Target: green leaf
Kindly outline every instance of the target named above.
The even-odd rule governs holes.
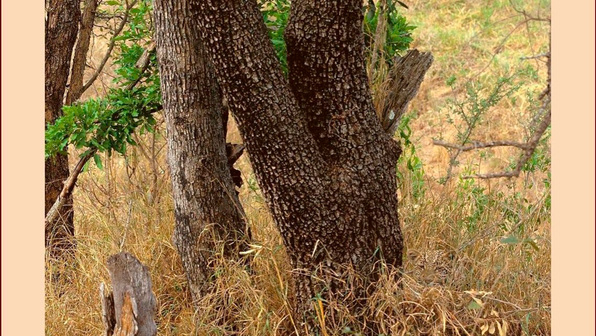
[[[539,251],[540,250],[538,246],[534,240],[527,238],[529,239],[524,240],[524,244],[525,243],[531,246],[535,251]]]
[[[103,170],[103,167],[100,156],[97,154],[94,155],[94,160],[97,167],[101,170]]]
[[[516,237],[512,235],[501,239],[500,242],[504,244],[516,244],[520,242],[520,240]]]
[[[479,303],[474,300],[473,300],[467,305],[467,309],[474,310],[481,309],[482,307]]]
[[[401,6],[407,9],[409,9],[409,8],[406,4],[399,0],[396,0]]]
[[[84,165],[82,169],[82,172],[87,172],[88,170],[89,165],[89,161],[87,161]]]

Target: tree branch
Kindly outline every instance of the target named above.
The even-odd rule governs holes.
[[[516,165],[515,169],[511,172],[505,172],[485,174],[477,174],[469,176],[465,176],[462,178],[475,178],[486,179],[506,177],[518,177],[522,169],[533,154],[542,136],[551,123],[551,58],[550,45],[549,48],[549,52],[538,56],[543,56],[547,58],[547,83],[546,87],[539,97],[543,101],[540,112],[538,114],[539,116],[543,116],[541,121],[534,132],[532,136],[526,144],[523,144],[525,148],[523,153]]]
[[[550,52],[545,52],[547,53],[543,53],[531,56],[526,56],[520,57],[520,60],[522,60],[537,59],[546,57],[549,58],[550,56]]]
[[[484,148],[499,147],[507,146],[520,148],[526,150],[530,144],[526,143],[522,143],[510,141],[495,141],[483,143],[474,141],[471,145],[465,146],[449,143],[439,140],[433,140],[433,144],[436,145],[452,149],[455,149],[463,152],[468,151]]]
[[[91,149],[85,156],[81,157],[79,161],[65,182],[62,190],[55,202],[48,212],[45,218],[45,224],[46,228],[52,227],[58,218],[60,208],[61,209],[65,202],[72,193],[75,184],[82,170],[85,165],[96,153],[97,149]]]
[[[111,39],[107,50],[96,71],[80,90],[81,95],[92,85],[101,73],[103,69],[107,63],[115,46],[117,37],[122,31],[128,20],[129,13],[131,8],[135,5],[138,0],[135,0],[127,4],[123,18],[119,25],[116,29]]]
[[[66,200],[72,193],[75,184],[84,166],[89,160],[97,152],[98,148],[89,148],[88,154],[82,157],[68,177],[60,194],[47,214],[45,219],[46,227],[51,227],[58,217],[59,212]],[[126,89],[130,90],[138,84],[144,72],[147,70],[149,62],[149,58],[146,54],[155,50],[155,44],[152,44],[150,48],[145,51],[136,64],[141,67],[141,71],[137,80],[129,84]],[[147,111],[153,113],[160,110],[162,106],[159,106],[157,110]],[[116,118],[119,114],[114,115]]]
[[[514,170],[510,172],[505,172],[485,174],[477,174],[463,177],[464,179],[475,178],[486,179],[506,177],[518,177],[520,174],[522,169],[533,154],[538,145],[539,141],[546,130],[551,123],[550,96],[545,101],[542,109],[548,109],[541,122],[531,138],[525,146],[526,147]]]
[[[405,113],[410,102],[416,95],[418,91],[426,73],[432,64],[433,60],[432,54],[428,52],[421,53],[417,50],[409,50],[406,55],[402,57],[398,57],[389,75],[390,76],[389,87],[387,91],[382,91],[385,95],[378,98],[381,105],[380,113],[379,117],[386,132],[392,136],[397,130],[401,116]]]

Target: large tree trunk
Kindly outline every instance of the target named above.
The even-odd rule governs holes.
[[[193,297],[196,301],[205,293],[207,281],[212,273],[210,265],[223,245],[224,250],[223,257],[235,258],[247,232],[244,219],[244,214],[232,181],[226,152],[224,116],[220,91],[200,41],[196,18],[187,1],[155,0],[155,17],[157,52],[160,69],[163,103],[167,128],[168,158],[172,181],[176,222],[174,238],[186,272]]]
[[[379,276],[379,259],[391,266],[400,267],[402,262],[402,237],[398,219],[395,168],[400,152],[399,144],[385,134],[374,111],[365,70],[363,50],[361,0],[340,1],[324,0],[294,0],[287,32],[289,83],[285,79],[277,61],[258,7],[254,1],[230,0],[196,0],[200,14],[198,22],[218,78],[244,139],[258,181],[282,236],[294,268],[301,270],[296,277],[297,315],[309,314],[311,299],[327,290],[332,294],[341,294],[352,286],[356,312],[367,297],[366,287]],[[329,276],[325,284],[319,284],[311,274],[322,271]],[[358,283],[346,284],[346,272],[355,271],[359,278]]]
[[[46,125],[53,122],[62,115],[62,108],[73,47],[77,36],[80,12],[80,2],[76,0],[50,0],[47,9],[45,44],[45,119]],[[57,257],[74,247],[74,225],[73,220],[72,197],[66,201],[59,214],[59,218],[54,225],[46,228],[46,247],[50,250],[50,257]],[[58,155],[45,161],[45,214],[49,211],[63,188],[63,183],[69,175],[68,160],[67,155]]]

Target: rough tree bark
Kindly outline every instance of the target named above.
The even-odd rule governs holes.
[[[361,0],[340,1],[326,0],[294,0],[286,33],[289,69],[289,83],[284,77],[277,60],[256,2],[237,0],[196,0],[199,16],[197,21],[221,86],[242,134],[258,181],[285,244],[293,266],[302,271],[294,278],[296,291],[296,314],[301,318],[310,314],[310,299],[324,290],[310,275],[324,269],[337,280],[330,279],[325,285],[331,293],[341,293],[353,285],[356,310],[367,297],[366,287],[379,276],[379,259],[392,267],[400,267],[402,263],[402,237],[398,218],[395,167],[401,151],[398,143],[385,133],[374,111],[364,65]],[[343,274],[349,268],[361,277],[358,284],[345,285]]]
[[[399,125],[400,120],[406,111],[410,101],[415,97],[418,91],[426,73],[430,67],[433,61],[432,53],[426,52],[421,53],[417,50],[409,50],[405,56],[396,58],[395,63],[389,74],[390,79],[386,85],[387,89],[383,90],[383,97],[378,97],[378,102],[381,106],[377,113],[386,132],[391,135],[395,134]]]
[[[66,105],[70,105],[80,98],[83,93],[82,89],[88,52],[92,35],[96,11],[99,0],[87,0],[84,2],[85,6],[81,18],[79,33],[74,53],[69,87],[66,99]]]
[[[62,115],[62,108],[73,47],[77,36],[80,12],[80,2],[76,0],[50,0],[47,5],[47,12],[45,32],[45,119],[46,125],[53,122]],[[74,242],[72,238],[74,233],[72,198],[69,198],[61,209],[59,215],[59,220],[45,230],[46,246],[49,250],[51,257],[56,257],[73,248]],[[58,155],[45,161],[45,214],[49,211],[63,188],[63,183],[69,175],[68,160],[67,155]]]
[[[163,102],[167,128],[168,160],[172,181],[176,222],[174,237],[189,283],[193,299],[200,299],[207,289],[207,281],[211,275],[210,264],[221,246],[216,242],[224,241],[224,257],[235,258],[247,232],[242,208],[237,196],[228,165],[226,150],[224,115],[221,94],[213,72],[200,41],[196,15],[191,9],[188,1],[176,1],[156,0],[154,9],[156,32],[157,55],[159,61]]]

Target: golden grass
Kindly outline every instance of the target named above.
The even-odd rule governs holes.
[[[524,85],[515,95],[515,104],[506,98],[487,115],[481,131],[474,139],[480,141],[508,139],[523,142],[525,122],[529,119],[529,104],[527,92],[533,93],[534,97],[545,88],[546,80],[546,67],[536,60],[521,61],[519,57],[536,55],[548,50],[550,27],[543,22],[533,21],[523,25],[524,17],[513,9],[511,4],[536,16],[550,17],[550,1],[543,0],[528,2],[503,0],[493,1],[468,1],[434,0],[430,1],[413,1],[408,12],[410,21],[418,27],[414,32],[412,47],[433,53],[435,61],[426,78],[416,99],[412,102],[410,110],[416,112],[418,116],[411,126],[416,137],[418,153],[427,166],[427,173],[436,178],[444,175],[448,159],[446,150],[432,145],[432,138],[441,135],[448,141],[454,139],[455,130],[446,122],[447,112],[444,107],[447,99],[461,96],[464,84],[469,80],[475,80],[489,87],[495,84],[497,77],[511,75],[515,71],[531,65],[538,71],[537,79],[530,72],[516,77]],[[482,172],[502,170],[518,152],[509,148],[498,148],[489,151],[496,159],[492,161],[490,167],[483,167]],[[456,77],[456,91],[452,91],[445,82],[452,76]]]
[[[390,276],[380,282],[378,291],[370,301],[369,318],[381,321],[385,329],[393,335],[420,335],[425,329],[430,335],[451,334],[477,334],[484,325],[508,324],[509,335],[520,334],[524,327],[534,335],[550,334],[550,241],[549,212],[541,202],[526,204],[512,197],[471,193],[467,190],[447,190],[443,193],[428,193],[425,201],[415,201],[410,193],[403,192],[400,210],[407,249],[405,265],[405,275],[401,281],[403,288]],[[174,221],[169,190],[152,206],[147,205],[146,192],[134,192],[126,180],[121,158],[106,159],[105,174],[94,169],[81,180],[76,196],[78,247],[75,262],[66,266],[64,279],[54,286],[47,282],[46,319],[48,335],[88,335],[100,333],[102,328],[98,290],[101,282],[110,283],[106,268],[106,258],[122,248],[134,254],[149,267],[159,308],[157,316],[160,335],[200,335],[229,334],[234,327],[240,335],[281,335],[292,326],[289,320],[288,288],[291,271],[278,233],[258,192],[244,185],[241,194],[254,235],[253,250],[255,255],[250,276],[240,264],[221,261],[213,293],[202,299],[200,314],[193,311],[183,272],[171,239]],[[344,327],[337,321],[352,321],[340,304],[331,302],[326,307],[326,315],[336,315],[327,325],[329,335],[338,334]],[[150,186],[149,163],[144,161],[137,165],[139,185]],[[529,243],[505,244],[499,240],[513,232],[520,240],[529,239],[538,247],[536,251]],[[486,196],[488,205],[478,215],[474,197]],[[482,301],[482,307],[467,308],[475,297]],[[100,179],[106,187],[105,191],[98,191],[95,182]],[[160,178],[167,179],[166,173],[162,171]],[[161,167],[165,162],[162,156],[159,160]],[[467,228],[475,222],[477,229]],[[481,291],[490,293],[483,297]]]
[[[446,172],[448,158],[444,149],[431,146],[432,138],[441,133],[448,141],[454,133],[445,123],[445,112],[440,108],[451,93],[444,81],[453,74],[463,79],[483,69],[492,57],[491,52],[514,25],[513,12],[506,2],[478,1],[433,0],[408,2],[410,9],[406,13],[417,26],[414,47],[434,52],[435,62],[411,108],[419,115],[412,122],[414,144],[424,164],[425,196],[417,199],[412,191],[415,178],[402,162],[399,169],[403,176],[400,187],[400,212],[406,247],[404,275],[398,282],[393,274],[388,274],[379,283],[366,311],[367,319],[378,321],[388,335],[479,335],[483,334],[530,335],[550,335],[550,208],[546,203],[550,190],[543,185],[543,173],[530,174],[515,181],[504,180],[485,182],[459,181],[443,186],[435,181]],[[157,135],[141,135],[142,148],[131,148],[125,157],[104,158],[104,171],[93,167],[81,177],[75,192],[76,227],[78,248],[73,260],[65,265],[48,267],[46,286],[46,335],[97,335],[102,333],[99,283],[110,283],[105,260],[122,249],[131,252],[149,267],[158,304],[157,321],[159,335],[283,335],[293,327],[289,311],[291,269],[280,237],[257,186],[247,157],[243,156],[237,165],[243,173],[245,183],[239,194],[254,235],[252,274],[247,273],[242,265],[222,260],[213,282],[214,292],[201,300],[198,313],[193,309],[181,264],[171,240],[174,224],[173,208],[162,129]],[[494,63],[478,79],[489,83],[506,69],[519,66],[518,56],[535,54],[549,40],[544,29],[530,27],[530,36],[526,30],[513,34]],[[497,106],[479,135],[488,139],[517,138],[523,128],[520,120],[528,103],[520,93],[515,104],[508,101]],[[331,300],[317,309],[320,323],[325,323],[327,336],[358,329],[339,301]],[[501,169],[513,155],[505,150],[494,150],[492,169]],[[539,90],[544,83],[539,77],[528,84],[532,90]],[[233,141],[241,142],[237,131],[232,125],[230,131]],[[49,281],[56,267],[61,269],[62,277]],[[518,241],[502,240],[513,235]]]

